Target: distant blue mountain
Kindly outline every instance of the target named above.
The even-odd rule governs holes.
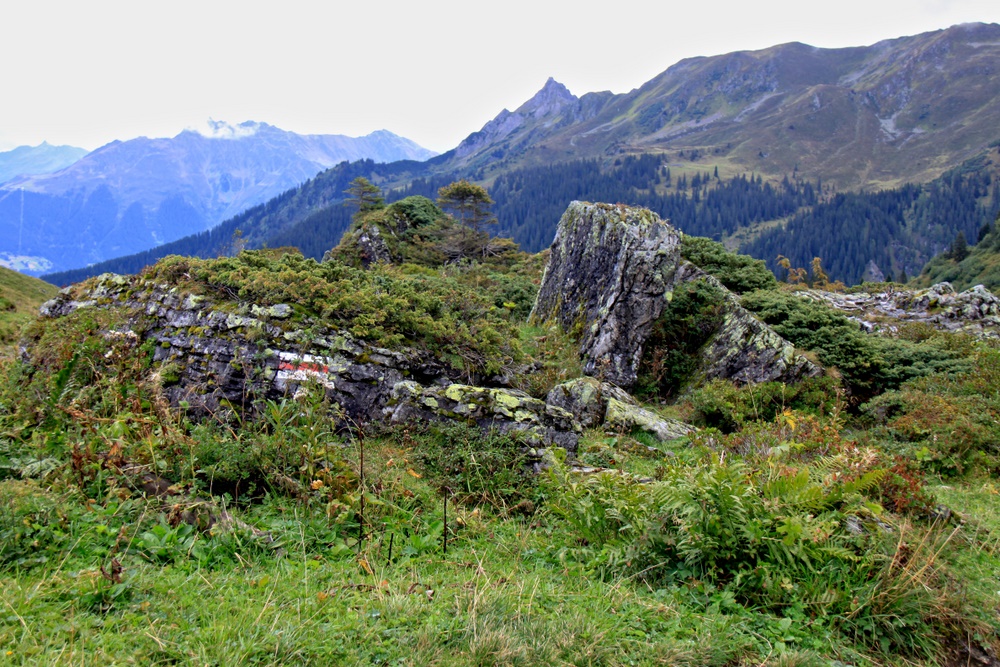
[[[34,275],[73,268],[140,251],[213,227],[218,223],[295,186],[337,163],[368,158],[380,162],[427,159],[435,153],[383,129],[358,139],[339,135],[299,135],[262,123],[248,122],[233,126],[214,122],[210,134],[187,130],[171,138],[116,141],[101,147],[57,173],[20,176],[0,185],[0,264]]]
[[[53,146],[44,142],[40,145],[35,147],[21,146],[6,152],[0,152],[0,185],[16,177],[48,174],[70,166],[88,153],[85,149],[69,146]]]

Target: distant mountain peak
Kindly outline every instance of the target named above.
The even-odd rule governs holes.
[[[19,176],[31,176],[51,173],[69,166],[87,154],[87,150],[77,147],[52,145],[44,141],[37,146],[20,146],[5,152],[0,152],[0,184],[10,181]]]
[[[535,95],[515,111],[524,115],[542,116],[558,113],[567,106],[578,104],[579,99],[568,90],[565,85],[557,81],[553,77],[549,77],[545,84]]]
[[[268,124],[248,120],[234,125],[226,121],[222,121],[209,118],[203,127],[193,128],[193,131],[207,138],[226,139],[238,139],[253,136],[262,130],[273,129]]]

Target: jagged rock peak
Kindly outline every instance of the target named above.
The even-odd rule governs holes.
[[[517,109],[516,113],[527,115],[542,116],[557,113],[568,105],[575,105],[580,101],[563,85],[550,76],[543,87],[530,99]]]

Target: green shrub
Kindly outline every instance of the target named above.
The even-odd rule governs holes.
[[[698,369],[699,361],[698,350],[710,340],[721,324],[723,315],[724,296],[719,289],[707,281],[702,280],[681,285],[675,290],[669,303],[655,323],[643,349],[635,392],[640,395],[663,397],[674,395],[690,380]]]
[[[191,455],[196,462],[198,480],[206,486],[208,491],[215,494],[227,493],[240,500],[262,496],[266,492],[289,494],[312,500],[335,501],[358,489],[358,474],[347,459],[344,444],[335,433],[335,419],[328,406],[322,399],[322,391],[312,392],[313,399],[268,401],[262,405],[255,421],[246,423],[236,430],[210,422],[193,426]]]
[[[965,356],[969,352],[960,345],[956,350],[948,336],[942,335],[920,342],[876,336],[863,333],[855,322],[825,304],[782,291],[757,291],[742,296],[743,305],[797,347],[813,351],[824,366],[834,367],[841,373],[853,404],[857,405],[884,391],[897,388],[906,380],[940,372],[963,372],[971,367]]]
[[[403,217],[409,224],[409,228],[414,229],[429,225],[441,219],[444,215],[443,211],[431,200],[422,196],[410,196],[389,205],[386,209],[389,214]]]
[[[739,387],[726,380],[713,380],[691,392],[686,400],[690,406],[692,423],[701,426],[716,428],[728,433],[738,430],[753,421],[771,422],[779,414],[789,409],[820,414],[829,414],[837,408],[839,382],[830,376],[809,378],[792,385],[776,382],[767,382]]]
[[[863,413],[875,423],[884,427],[895,441],[905,443],[907,456],[919,462],[923,469],[945,476],[960,475],[975,469],[1000,470],[1000,407],[995,398],[955,392],[956,387],[946,378],[928,378],[909,383],[900,390],[887,393],[863,405]]]
[[[730,290],[739,294],[761,289],[769,290],[777,287],[777,282],[774,276],[767,268],[765,262],[748,256],[727,251],[723,245],[707,238],[684,235],[682,240],[681,253],[683,258],[715,277]]]

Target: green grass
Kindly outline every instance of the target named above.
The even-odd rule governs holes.
[[[286,557],[220,571],[193,571],[126,560],[125,579],[134,592],[130,601],[102,614],[85,609],[71,591],[86,588],[97,573],[65,567],[42,576],[3,578],[0,600],[5,608],[0,638],[11,664],[126,664],[277,664],[534,665],[723,664],[742,654],[760,654],[762,647],[751,620],[712,610],[695,616],[674,596],[655,596],[628,582],[597,582],[578,567],[565,568],[545,554],[544,533],[518,522],[490,522],[446,557],[437,552],[401,565],[376,565],[372,577],[351,557],[334,560],[291,550]]]
[[[528,473],[533,454],[514,438],[463,425],[374,427],[360,438],[340,430],[322,391],[305,391],[294,400],[262,401],[253,420],[224,409],[202,423],[166,406],[149,346],[137,338],[101,335],[126,323],[121,312],[86,309],[32,325],[30,359],[0,359],[0,664],[367,665],[932,665],[955,657],[959,640],[1000,647],[1000,512],[996,508],[995,396],[1000,396],[1000,350],[958,338],[930,341],[921,351],[953,353],[963,361],[921,379],[894,378],[897,389],[854,411],[835,375],[789,387],[774,383],[747,388],[712,382],[676,404],[647,406],[663,415],[701,420],[707,428],[682,440],[662,444],[645,435],[591,430],[583,434],[576,462],[600,470],[574,471],[553,451],[546,472]],[[539,262],[521,258],[506,266],[385,267],[369,273],[259,252],[225,260],[167,259],[149,274],[209,293],[240,290],[248,301],[298,303],[297,317],[350,319],[329,286],[348,292],[362,312],[375,312],[391,294],[405,304],[434,300],[413,331],[398,313],[385,311],[381,336],[404,335],[417,345],[455,344],[444,324],[462,319],[453,297],[504,332],[525,356],[523,386],[537,396],[580,371],[572,338],[558,331],[523,324]],[[147,500],[135,481],[134,465],[167,478],[176,495]],[[741,263],[712,260],[721,280],[747,279]],[[946,522],[933,517],[938,502],[957,513]],[[897,341],[917,359],[916,341]],[[701,253],[710,259],[722,251],[713,243]]]
[[[224,543],[224,533],[199,535],[199,543],[224,545],[200,561],[182,546],[164,560],[153,557],[143,538],[171,508],[112,486],[96,503],[73,489],[56,469],[40,484],[0,480],[0,495],[15,488],[55,500],[64,536],[47,562],[0,572],[0,663],[16,665],[68,664],[301,665],[679,665],[880,664],[934,664],[926,659],[904,658],[865,643],[830,618],[790,607],[751,604],[723,580],[689,575],[673,580],[651,579],[628,568],[607,568],[606,550],[582,540],[573,524],[547,508],[552,487],[543,485],[538,512],[523,514],[501,503],[448,506],[449,543],[445,554],[440,528],[444,508],[437,478],[410,457],[426,450],[424,436],[396,435],[370,439],[366,463],[370,516],[364,544],[357,546],[357,526],[314,498],[295,501],[274,492],[255,502],[232,507],[234,514],[274,539]],[[995,632],[1000,515],[994,507],[995,485],[985,481],[933,487],[968,522],[942,549],[952,576],[963,588],[952,595],[976,606],[976,628],[984,642]],[[594,452],[614,453],[601,463],[622,475],[660,476],[695,466],[706,454],[705,443],[675,442],[673,456],[647,451],[647,439],[590,431],[581,446],[583,462]],[[927,534],[919,525],[906,529],[915,563],[919,556]],[[122,565],[120,594],[99,568],[109,572],[114,558]],[[356,448],[334,450],[355,468],[359,464]]]
[[[24,325],[36,317],[39,306],[56,295],[58,288],[41,280],[24,275],[0,266],[0,344],[13,342]]]

